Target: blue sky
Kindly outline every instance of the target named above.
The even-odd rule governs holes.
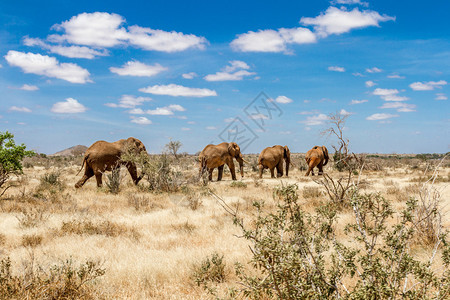
[[[304,152],[317,144],[330,146],[336,141],[319,133],[326,128],[329,113],[349,114],[345,130],[353,151],[376,153],[416,153],[449,151],[449,126],[450,24],[448,20],[449,1],[382,1],[336,0],[330,1],[145,1],[1,1],[0,6],[0,131],[10,130],[17,140],[40,152],[49,154],[77,144],[89,145],[100,139],[110,141],[133,136],[143,140],[150,152],[159,153],[171,138],[183,142],[182,151],[193,153],[202,150],[206,144],[235,139],[245,147],[244,153],[258,153],[264,148],[275,144],[288,145],[293,152]],[[261,104],[268,105],[276,112],[261,108]]]

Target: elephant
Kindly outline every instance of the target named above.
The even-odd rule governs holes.
[[[209,173],[209,180],[212,181],[212,175],[214,168],[218,168],[218,177],[217,182],[222,180],[224,165],[227,164],[230,170],[232,176],[232,180],[236,180],[235,166],[234,165],[233,158],[237,160],[239,164],[240,168],[241,178],[245,177],[243,167],[244,160],[239,146],[235,142],[227,143],[225,142],[217,145],[209,144],[203,149],[199,155],[200,167],[199,173],[200,178],[207,169]]]
[[[78,174],[82,169],[85,164],[85,172],[83,177],[75,184],[75,188],[79,188],[83,186],[88,179],[95,175],[98,187],[102,187],[102,174],[107,171],[111,171],[114,169],[118,169],[122,165],[126,166],[136,186],[143,177],[143,173],[139,178],[137,175],[137,168],[134,162],[128,161],[124,161],[121,159],[121,155],[126,152],[131,151],[137,154],[144,152],[146,153],[146,149],[143,143],[139,140],[133,137],[126,139],[122,139],[115,142],[97,141],[86,150],[81,168]]]
[[[271,178],[275,178],[274,173],[274,169],[277,168],[277,177],[283,177],[283,158],[285,161],[286,176],[288,176],[289,171],[290,159],[290,151],[288,146],[275,145],[275,146],[265,148],[260,154],[258,160],[259,173],[259,177],[262,178],[263,170],[269,168],[271,173]]]
[[[314,176],[314,167],[318,167],[319,170],[318,175],[322,175],[323,173],[323,166],[324,166],[328,163],[329,157],[327,148],[325,146],[319,147],[321,146],[314,146],[313,148],[306,153],[305,158],[306,162],[308,165],[308,170],[304,176],[308,176],[310,172],[312,172],[312,176]]]

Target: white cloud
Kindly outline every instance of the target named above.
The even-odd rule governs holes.
[[[9,111],[24,112],[28,113],[32,112],[31,109],[30,109],[26,107],[21,107],[13,106],[9,108]]]
[[[109,51],[105,50],[100,51],[84,46],[67,46],[55,45],[49,44],[45,42],[38,38],[34,38],[24,37],[24,44],[27,46],[37,46],[59,55],[72,58],[81,58],[92,59],[98,56],[107,56]]]
[[[194,72],[190,72],[188,73],[182,74],[182,77],[186,79],[194,79],[192,78],[199,76]]]
[[[380,113],[376,113],[366,118],[366,120],[376,121],[380,120],[384,120],[389,119],[395,117],[399,117],[399,115],[390,114]]]
[[[131,122],[134,123],[141,125],[147,125],[152,124],[152,121],[145,117],[139,117],[131,116],[130,119],[131,117]]]
[[[184,131],[190,131],[191,129],[186,127],[182,127],[181,130]]]
[[[436,93],[436,97],[435,100],[446,100],[449,98],[443,93]]]
[[[366,77],[366,76],[359,72],[354,72],[356,73],[352,73],[353,76],[358,77]]]
[[[155,115],[173,115],[175,111],[185,111],[185,108],[180,105],[175,104],[171,104],[171,105],[164,107],[159,107],[153,110],[148,110],[145,112],[146,114]]]
[[[340,34],[348,32],[353,29],[362,28],[373,26],[379,27],[379,23],[396,19],[386,15],[381,15],[375,11],[366,10],[360,11],[358,8],[348,11],[344,8],[329,7],[324,14],[323,12],[318,16],[313,18],[305,17],[301,18],[300,22],[304,25],[312,25],[316,33],[321,37],[325,37],[332,34]]]
[[[216,91],[208,89],[196,88],[192,88],[178,85],[174,84],[170,84],[168,85],[157,85],[139,89],[139,91],[146,93],[154,94],[159,95],[179,96],[190,97],[200,97],[217,96]]]
[[[378,95],[379,96],[386,101],[404,101],[409,100],[409,98],[405,96],[402,96],[396,95],[400,92],[396,89],[390,89],[376,88],[373,93],[374,95]]]
[[[233,117],[228,118],[224,119],[224,122],[229,123],[235,120],[235,118]]]
[[[187,124],[192,124],[190,125],[195,124],[197,123],[194,121],[188,121]],[[186,118],[187,118],[187,117],[186,116]]]
[[[215,130],[218,129],[214,126],[207,126],[206,129],[209,130]]]
[[[261,120],[269,119],[269,117],[263,114],[253,114],[248,117],[254,120],[258,120],[263,119]]]
[[[368,102],[368,100],[364,100],[366,99],[362,100],[351,100],[350,105],[360,104]]]
[[[94,47],[107,48],[122,45],[131,45],[136,46],[145,50],[151,50],[167,52],[171,52],[182,51],[191,48],[203,49],[208,42],[204,37],[200,37],[190,34],[185,34],[173,31],[170,32],[137,26],[136,25],[126,28],[121,25],[126,22],[123,17],[117,14],[112,14],[101,12],[96,12],[92,13],[83,13],[73,17],[69,20],[55,25],[51,28],[65,33],[61,34],[55,34],[48,37],[49,41],[57,43],[67,42],[72,44],[89,46]]]
[[[293,101],[293,100],[285,96],[279,96],[274,100],[278,103],[285,104],[294,102]]]
[[[168,68],[164,67],[157,63],[153,65],[147,65],[143,63],[136,61],[129,61],[122,66],[122,68],[110,67],[109,70],[113,73],[123,76],[131,76],[146,77],[150,77],[156,75],[161,72],[168,70]]]
[[[141,105],[145,102],[147,102],[153,100],[149,97],[137,97],[130,95],[123,95],[120,100],[119,104],[113,103],[106,103],[105,105],[110,107],[131,108]]]
[[[365,71],[369,73],[378,73],[382,72],[382,69],[376,68],[378,67],[375,67],[371,68],[366,68],[366,69]]]
[[[332,4],[336,4],[351,5],[357,5],[368,6],[368,2],[361,2],[361,0],[335,0],[331,1]]]
[[[387,102],[389,103],[385,103],[379,108],[384,109],[397,109],[398,112],[411,112],[416,111],[416,105],[399,102]]]
[[[335,66],[332,66],[328,67],[329,72],[330,71],[341,72],[345,72],[345,68],[343,67]]]
[[[434,90],[435,88],[439,88],[444,85],[447,85],[447,82],[445,80],[441,80],[436,82],[435,81],[423,82],[415,82],[409,85],[413,90],[417,91]]]
[[[300,123],[303,123],[308,126],[322,125],[325,121],[329,120],[329,117],[327,115],[323,114],[320,114],[318,115],[307,117],[307,119],[303,121],[300,121]]]
[[[286,46],[290,44],[299,44],[316,43],[316,35],[306,28],[298,27],[296,28],[281,28],[277,30],[268,29],[266,30],[260,30],[256,32],[252,31],[237,35],[237,38],[231,42],[231,48],[236,51],[247,52],[280,52],[291,53]]]
[[[344,109],[341,109],[339,113],[340,115],[344,116],[348,116],[354,114],[353,112],[349,112]]]
[[[406,76],[401,76],[397,74],[390,74],[392,75],[388,75],[387,78],[396,79],[404,79],[405,77]]]
[[[370,81],[366,81],[365,83],[366,87],[372,87],[376,85],[378,85],[374,82],[369,80]]]
[[[143,109],[139,108],[134,108],[130,110],[129,109],[128,113],[133,114],[145,114],[145,111]]]
[[[75,99],[71,98],[67,98],[65,102],[59,102],[55,103],[51,109],[52,112],[57,113],[65,114],[80,113],[84,112],[88,109],[80,103]]]
[[[37,86],[33,85],[23,84],[25,85],[22,85],[19,89],[27,91],[35,91],[40,89]]]
[[[317,110],[313,110],[309,111],[302,111],[297,114],[304,115],[308,115],[317,114],[320,112]]]
[[[88,71],[73,63],[59,63],[56,58],[38,54],[30,53],[26,53],[10,50],[5,57],[5,58],[11,66],[16,66],[21,68],[25,73],[29,73],[62,79],[74,83],[81,83],[92,82],[89,78],[90,74]]]
[[[230,61],[228,66],[222,68],[221,72],[218,72],[214,74],[205,75],[204,79],[208,81],[235,81],[242,80],[244,76],[249,76],[257,74],[246,70],[250,68],[246,63],[242,61]]]

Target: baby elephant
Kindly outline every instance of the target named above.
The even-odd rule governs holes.
[[[93,144],[86,150],[81,170],[85,164],[85,175],[75,184],[75,188],[79,188],[83,186],[88,179],[95,175],[98,187],[102,186],[102,174],[107,171],[111,171],[114,169],[120,168],[121,165],[125,165],[129,172],[136,186],[143,176],[143,175],[138,177],[136,165],[130,161],[123,161],[121,158],[122,154],[129,151],[138,154],[142,152],[146,152],[146,148],[142,142],[135,138],[131,137],[127,139],[122,139],[118,141],[110,143],[105,141],[98,141]]]
[[[259,177],[262,178],[262,174],[264,169],[270,169],[271,174],[271,178],[275,178],[274,173],[274,169],[277,168],[277,177],[283,177],[283,160],[285,160],[285,165],[286,175],[287,177],[289,172],[290,158],[290,149],[286,146],[276,145],[274,146],[265,148],[259,156],[258,161],[259,173]]]
[[[313,176],[314,176],[314,167],[317,167],[319,170],[318,174],[321,175],[323,174],[323,166],[324,166],[328,163],[329,157],[327,148],[325,146],[319,147],[321,146],[314,146],[313,148],[306,153],[305,158],[306,162],[308,165],[308,170],[305,176],[308,176],[311,171]]]

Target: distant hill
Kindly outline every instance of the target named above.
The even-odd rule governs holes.
[[[84,152],[89,148],[83,145],[77,145],[61,151],[60,151],[50,155],[51,156],[78,156],[84,154]]]

